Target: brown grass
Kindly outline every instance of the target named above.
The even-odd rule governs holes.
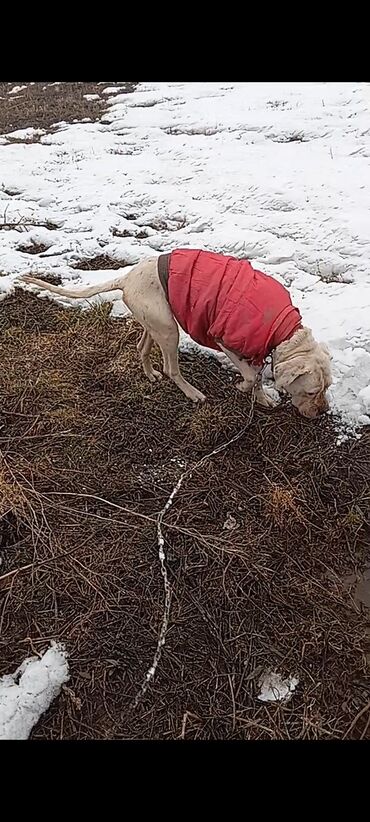
[[[14,670],[26,655],[46,650],[51,639],[63,641],[70,656],[71,682],[33,731],[33,738],[62,739],[176,739],[331,739],[368,736],[367,619],[354,599],[354,585],[344,581],[358,578],[368,558],[369,464],[369,433],[337,447],[335,425],[329,417],[313,423],[300,418],[287,402],[271,414],[255,410],[252,423],[240,441],[202,465],[183,486],[163,524],[169,576],[173,592],[168,635],[156,676],[136,710],[132,702],[152,661],[162,617],[163,587],[157,552],[156,518],[183,470],[243,427],[250,402],[231,387],[228,375],[214,361],[188,354],[181,357],[184,375],[208,394],[208,405],[195,410],[168,379],[152,388],[138,365],[136,347],[140,331],[134,320],[111,320],[107,303],[87,311],[60,308],[56,303],[19,290],[2,302],[0,315],[1,395],[0,442],[1,548],[0,591],[0,675]],[[261,704],[257,699],[260,672],[270,667],[299,677],[299,686],[287,705]]]
[[[287,520],[291,519],[302,522],[304,518],[299,505],[296,494],[294,489],[276,484],[272,484],[265,487],[265,502],[267,511],[267,515],[275,524],[281,528],[285,528]]]
[[[124,260],[118,261],[106,255],[99,255],[94,257],[81,259],[74,264],[73,268],[80,270],[120,269],[127,264]]]
[[[38,243],[34,242],[32,244],[28,245],[23,245],[19,246],[19,250],[20,250],[25,253],[32,254],[39,254],[43,253],[48,250],[48,246],[42,243]]]
[[[14,87],[15,83],[0,83],[0,134],[5,134],[17,130],[31,127],[49,131],[52,126],[62,121],[69,123],[87,118],[93,120],[99,120],[107,105],[107,95],[101,95],[104,84],[97,83],[70,83],[57,84],[45,83],[16,83],[27,87],[16,94],[9,94],[10,90]],[[137,83],[106,83],[110,86],[124,86],[127,91],[132,91]],[[97,94],[102,96],[96,100],[86,100],[84,94]],[[38,141],[39,137],[35,136],[32,141]]]

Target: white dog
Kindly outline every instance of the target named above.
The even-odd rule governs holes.
[[[254,269],[248,261],[197,250],[180,249],[156,258],[148,258],[113,280],[99,285],[73,289],[56,286],[28,275],[21,276],[22,281],[70,298],[88,298],[103,292],[121,290],[124,301],[143,329],[138,349],[144,371],[150,381],[161,380],[162,374],[152,368],[150,352],[154,341],[160,346],[163,362],[163,371],[193,402],[204,402],[205,396],[182,377],[178,361],[179,325],[198,343],[224,352],[238,369],[244,379],[236,385],[240,391],[249,392],[255,387],[257,401],[264,406],[274,405],[274,401],[264,393],[261,382],[261,371],[267,355],[272,354],[273,375],[277,389],[283,389],[291,395],[293,404],[304,417],[314,418],[329,409],[326,392],[331,383],[330,356],[326,346],[315,341],[310,330],[302,326],[299,312],[292,304],[288,291],[273,278]]]

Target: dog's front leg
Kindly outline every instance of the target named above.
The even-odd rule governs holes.
[[[262,376],[261,372],[257,374],[256,385],[256,402],[260,405],[267,408],[271,408],[276,406],[276,401],[271,397],[264,392],[262,385]]]
[[[265,393],[262,386],[262,379],[261,370],[249,365],[246,360],[241,358],[235,353],[226,349],[218,340],[218,344],[233,364],[237,367],[243,378],[240,382],[236,384],[236,388],[240,391],[246,393],[250,393],[255,386],[256,390],[256,402],[265,407],[273,407],[275,404],[274,400]]]

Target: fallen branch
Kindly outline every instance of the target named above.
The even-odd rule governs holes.
[[[15,230],[19,232],[30,227],[41,227],[46,228],[49,230],[54,230],[58,228],[57,224],[47,221],[29,221],[21,219],[15,222],[4,222],[0,223],[0,230]]]
[[[161,629],[152,663],[146,674],[141,687],[135,696],[134,707],[136,707],[142,697],[146,692],[150,683],[154,676],[161,657],[163,647],[165,643],[168,628],[171,600],[171,587],[168,579],[168,575],[166,565],[166,557],[164,547],[164,538],[162,529],[162,525],[164,517],[172,505],[174,498],[178,493],[185,479],[191,477],[193,473],[201,467],[207,460],[221,452],[227,448],[242,437],[249,427],[252,421],[255,402],[255,392],[253,391],[251,399],[251,404],[247,422],[240,431],[227,441],[218,446],[204,456],[194,465],[183,472],[170,494],[167,501],[157,517],[157,539],[159,560],[164,583],[164,606]]]

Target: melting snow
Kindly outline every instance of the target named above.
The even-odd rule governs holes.
[[[65,652],[61,646],[53,643],[51,648],[40,658],[34,657],[27,658],[13,674],[3,676],[0,680],[0,740],[27,739],[32,729],[60,692],[62,685],[68,681],[69,677],[68,665]]]

